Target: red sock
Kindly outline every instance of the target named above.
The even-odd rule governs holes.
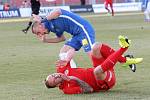
[[[109,12],[111,11],[109,10],[107,5],[105,5],[105,9]]]
[[[100,48],[100,51],[103,57],[106,58],[111,55],[111,54],[115,52],[115,50],[108,45],[106,44],[102,44]],[[126,58],[122,56],[120,56],[118,60],[121,64],[122,63],[126,62]]]
[[[103,72],[107,71],[108,70],[113,69],[114,66],[117,62],[119,58],[127,49],[128,48],[121,48],[115,52],[108,57],[101,65]]]

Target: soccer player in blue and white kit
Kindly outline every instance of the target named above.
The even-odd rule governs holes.
[[[72,38],[68,40],[62,48],[61,48],[59,56],[60,56],[60,64],[64,65],[72,59],[75,52],[76,51],[80,50],[81,47],[83,47],[85,52],[87,52],[89,56],[90,54],[90,52],[95,41],[95,32],[93,28],[89,22],[78,15],[68,11],[61,9],[55,9],[44,19],[42,20],[39,16],[35,15],[33,15],[35,23],[33,24],[32,28],[32,32],[38,36],[43,42],[50,43],[56,43],[61,42],[65,40],[63,33],[66,32],[72,35]],[[56,37],[54,38],[47,38],[46,34],[50,33],[48,32],[52,32],[55,33]]]
[[[150,1],[148,0],[143,0],[142,3],[142,11],[144,11],[144,16],[145,16],[144,20],[147,22],[150,22]]]

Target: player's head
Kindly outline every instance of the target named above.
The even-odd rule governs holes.
[[[48,88],[54,88],[60,84],[63,80],[63,78],[62,78],[60,73],[53,73],[55,74],[51,74],[48,76],[47,77],[45,80],[45,86]]]
[[[38,22],[34,22],[32,26],[32,33],[37,35],[41,34],[40,35],[48,34],[48,32],[43,23]]]

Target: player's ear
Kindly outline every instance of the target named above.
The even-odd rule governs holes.
[[[45,79],[43,82],[48,89],[49,87],[49,85],[47,80]]]
[[[32,29],[32,33],[35,34],[35,29],[37,22],[33,22],[31,29]]]

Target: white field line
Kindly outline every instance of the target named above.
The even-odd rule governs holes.
[[[129,13],[119,13],[115,14],[114,18],[116,16],[122,16],[135,15],[139,15],[144,14],[142,12],[138,12],[134,13],[136,12],[132,13],[133,12]],[[111,13],[110,15],[106,14],[105,14],[99,13],[101,14],[91,15],[84,15],[81,17],[87,18],[96,17],[100,17],[111,16]]]
[[[0,23],[6,23],[17,22],[22,22],[31,20],[28,18],[16,18],[14,19],[0,19]],[[121,16],[134,15],[139,15],[144,13],[140,12],[136,12],[132,13],[133,12],[129,13],[116,13],[114,17],[117,16]],[[96,14],[92,15],[94,14],[88,15],[83,15],[82,17],[86,18],[97,17],[102,17],[109,16],[109,15],[101,13],[100,14]]]

